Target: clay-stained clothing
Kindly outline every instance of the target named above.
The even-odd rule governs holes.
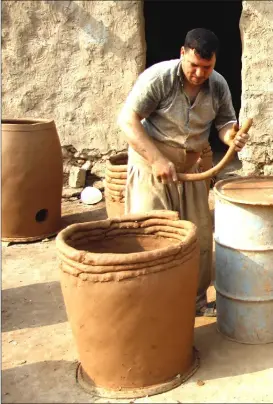
[[[143,118],[142,123],[148,134],[152,137],[158,140],[169,144],[182,146],[188,150],[200,151],[207,142],[213,120],[218,131],[227,124],[233,122],[237,121],[229,88],[227,83],[223,76],[214,70],[199,92],[193,105],[183,90],[183,83],[184,77],[180,59],[177,59],[158,63],[145,70],[138,78],[132,90],[127,98],[126,103],[137,113]]]
[[[141,122],[149,136],[165,145],[174,149],[173,158],[168,153],[168,158],[175,163],[183,164],[187,155],[186,151],[201,152],[207,144],[211,126],[213,121],[218,131],[229,123],[237,121],[232,103],[231,96],[226,80],[215,70],[201,88],[193,104],[192,104],[183,89],[183,82],[184,78],[180,59],[158,63],[147,69],[140,75],[128,97],[126,103],[138,114],[144,118]],[[181,219],[188,220],[196,224],[199,232],[200,250],[200,266],[196,308],[198,309],[206,303],[206,292],[211,280],[212,252],[212,226],[205,181],[187,182],[180,184],[162,184],[154,176],[148,162],[131,148],[129,148],[128,170],[125,201],[125,213],[131,213],[146,212],[150,210],[165,209],[179,211]],[[196,172],[198,166],[194,165],[186,172]]]

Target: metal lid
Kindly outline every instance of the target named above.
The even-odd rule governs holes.
[[[217,182],[214,189],[215,195],[232,202],[254,205],[266,205],[268,206],[273,205],[273,176],[257,177],[244,177],[229,179],[224,180]]]

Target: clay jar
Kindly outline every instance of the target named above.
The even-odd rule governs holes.
[[[86,390],[96,395],[113,398],[128,398],[145,396],[166,391],[180,384],[193,374],[199,364],[193,346],[195,307],[198,277],[199,251],[195,225],[190,222],[179,220],[177,212],[163,211],[152,211],[146,214],[125,215],[120,218],[70,225],[59,233],[56,239],[57,250],[61,261],[61,285],[68,316],[76,342],[81,363],[77,372],[77,379]]]
[[[106,209],[108,217],[119,217],[124,214],[124,209],[125,189],[127,177],[127,173],[128,153],[118,153],[117,155],[111,156],[106,165],[105,180],[105,195]]]
[[[3,119],[2,124],[2,241],[29,241],[41,239],[57,233],[61,226],[61,201],[63,177],[61,147],[54,121],[23,119]]]
[[[125,207],[124,205],[125,195],[125,191],[127,176],[128,153],[119,153],[116,155],[110,157],[108,161],[106,166],[105,179],[105,193],[106,209],[108,217],[119,217],[123,215]],[[213,165],[213,155],[210,144],[207,143],[201,153],[199,163],[203,171],[209,170]],[[206,184],[208,193],[209,193],[211,180],[210,178],[206,180]]]

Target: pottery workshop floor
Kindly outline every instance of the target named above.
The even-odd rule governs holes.
[[[56,257],[55,238],[49,240],[24,244],[15,244],[2,247],[2,403],[73,403],[116,402],[113,400],[97,398],[86,393],[75,383],[75,373],[77,362],[77,352],[65,311],[59,281],[58,262]],[[217,332],[215,319],[199,319],[195,322],[195,345],[200,352],[201,366],[191,379],[184,384],[173,390],[160,395],[133,400],[121,400],[117,402],[164,402],[168,403],[187,402],[197,403],[204,402],[216,403],[241,402],[273,403],[273,344],[255,346],[238,344],[227,340]],[[63,217],[66,224],[106,218],[104,201],[91,208],[74,199],[74,201],[63,201]],[[214,288],[210,287],[210,298],[214,298]],[[211,193],[210,201],[213,208],[213,197]]]

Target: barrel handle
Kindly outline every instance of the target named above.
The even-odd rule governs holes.
[[[226,153],[222,159],[217,165],[210,169],[204,172],[200,173],[177,173],[178,181],[184,182],[189,181],[198,181],[207,179],[216,175],[233,159],[236,152],[235,149],[236,146],[233,141]],[[250,117],[243,123],[241,127],[238,131],[234,136],[234,138],[237,134],[246,133],[247,133],[251,126],[253,121]]]

